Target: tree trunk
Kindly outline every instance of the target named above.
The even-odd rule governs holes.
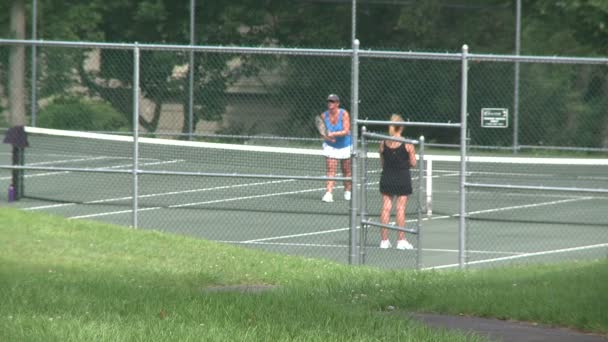
[[[10,112],[9,117],[9,122],[10,126],[25,125],[26,121],[25,96],[26,92],[25,85],[25,46],[21,45],[13,45],[10,50],[9,69],[9,108]],[[11,20],[10,25],[12,38],[17,39],[25,39],[25,5],[24,0],[13,0],[11,11]]]
[[[184,95],[182,98],[183,118],[182,131],[182,135],[181,139],[186,140],[190,138],[189,134],[188,136],[185,135],[190,133],[194,134],[196,130],[196,126],[198,122],[198,118],[193,109],[192,128],[192,132],[190,132],[190,114],[189,109],[190,111],[189,98],[189,90],[190,86],[188,78],[184,78],[184,82],[186,91],[185,90]]]
[[[152,119],[148,122],[144,117],[140,115],[139,118],[139,124],[150,133],[152,133],[156,132],[160,118],[161,115],[162,103],[163,102],[159,101],[152,100],[154,103],[155,107]]]

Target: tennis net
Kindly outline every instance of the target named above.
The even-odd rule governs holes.
[[[242,144],[228,144],[140,137],[138,140],[140,168],[173,171],[183,171],[187,170],[202,172],[226,171],[227,167],[234,167],[230,172],[307,175],[323,175],[325,166],[320,149],[300,148],[286,148],[267,146],[253,146]],[[32,166],[49,165],[57,166],[68,165],[85,168],[108,168],[108,161],[122,160],[133,161],[133,137],[128,136],[27,127],[26,131],[31,145],[27,150],[26,165]],[[132,165],[121,166],[116,168],[132,167]]]
[[[306,184],[311,189],[324,190],[326,167],[320,148],[291,148],[162,139],[142,137],[138,139],[138,157],[134,159],[134,137],[116,135],[27,127],[26,131],[30,146],[25,149],[24,168],[25,196],[65,202],[83,203],[99,200],[99,193],[109,192],[102,199],[107,197],[111,191],[119,195],[110,198],[129,197],[132,187],[128,184],[134,167],[141,172],[142,192],[173,192],[176,187],[185,191],[200,181],[194,176],[247,178],[249,183],[255,183],[256,178],[275,179],[274,183],[268,179],[268,184]],[[80,191],[69,191],[77,177],[87,180]],[[227,180],[221,185],[238,189],[243,180]],[[179,177],[179,181],[170,181],[168,177]],[[98,184],[94,189],[91,183],[94,178]],[[301,189],[296,187],[293,191],[304,191],[306,186]],[[70,174],[70,178],[60,176]],[[309,190],[312,194],[318,190]]]

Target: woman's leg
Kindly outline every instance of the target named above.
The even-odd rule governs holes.
[[[396,220],[397,226],[401,227],[405,227],[406,211],[407,200],[407,196],[397,196],[396,201]],[[400,231],[398,240],[404,240],[405,238],[405,232]]]
[[[349,159],[343,159],[341,164],[342,168],[342,172],[345,177],[351,177],[351,158],[347,158]],[[344,190],[347,191],[351,191],[351,187],[352,182],[350,181],[345,181],[344,184]]]
[[[392,196],[387,194],[382,193],[382,207],[380,217],[380,222],[383,224],[388,224],[389,222],[390,214],[392,206]],[[382,240],[387,240],[388,238],[388,229],[384,228],[382,228],[381,232],[381,236]]]
[[[335,177],[337,168],[338,161],[335,159],[330,158],[326,158],[326,166],[327,174],[326,172],[327,177]],[[333,190],[335,183],[336,182],[332,180],[328,180],[326,186],[326,191],[331,193]]]

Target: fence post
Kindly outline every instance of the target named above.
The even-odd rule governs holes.
[[[468,106],[467,102],[468,90],[468,45],[464,44],[462,48],[462,64],[461,87],[461,112],[460,153],[461,160],[460,169],[460,190],[459,188],[460,196],[459,229],[459,267],[464,269],[466,261],[466,222],[465,218],[466,212],[466,194],[465,189],[466,175],[467,125]]]
[[[513,116],[513,152],[518,154],[519,146],[519,94],[520,72],[520,63],[518,59],[515,63],[514,84],[514,93]],[[520,55],[521,45],[521,0],[516,0],[516,26],[515,49],[515,53],[518,57]]]
[[[350,222],[349,245],[349,264],[356,264],[358,259],[357,242],[357,225],[359,190],[357,185],[358,179],[358,162],[357,164],[358,154],[357,152],[358,148],[358,93],[359,63],[358,52],[360,43],[358,39],[353,40],[353,54],[352,59],[351,82],[351,136],[352,140],[351,163],[351,211]]]
[[[138,228],[138,177],[139,167],[138,163],[139,155],[138,137],[139,133],[139,108],[140,66],[140,50],[138,44],[135,42],[133,61],[133,129],[133,167],[132,171],[133,183],[133,203],[132,224],[133,228]]]
[[[31,47],[31,104],[31,124],[33,127],[37,127],[37,48],[36,44],[32,44]],[[32,30],[31,34],[32,40],[37,40],[37,0],[32,0]]]
[[[367,144],[367,140],[365,135],[367,131],[366,126],[361,126],[361,150],[359,151],[360,161],[359,165],[361,170],[360,179],[360,195],[359,200],[360,204],[359,206],[360,210],[359,217],[360,217],[359,252],[360,257],[359,262],[362,265],[366,263],[367,226],[362,222],[367,220],[367,151],[368,153]]]
[[[416,258],[417,269],[420,270],[422,266],[422,217],[423,203],[426,197],[424,193],[424,175],[425,169],[424,165],[425,145],[425,137],[420,135],[419,140],[419,154],[418,175],[419,187],[417,197],[417,250],[417,254]]]
[[[188,139],[191,140],[193,139],[194,125],[194,98],[193,100],[194,93],[194,51],[190,49],[189,54],[189,75],[188,98]],[[194,26],[195,22],[195,4],[196,0],[190,0],[190,46],[195,46],[195,30]]]

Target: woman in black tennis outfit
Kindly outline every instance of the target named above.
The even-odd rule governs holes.
[[[380,183],[380,191],[382,195],[382,206],[380,218],[381,223],[388,224],[394,199],[396,209],[395,217],[397,226],[401,227],[405,227],[405,211],[408,197],[412,192],[412,182],[409,168],[416,166],[415,149],[413,145],[391,140],[385,140],[380,146],[380,152],[382,167],[382,171]],[[405,238],[405,232],[400,231],[396,248],[401,250],[410,249],[414,248]],[[381,239],[380,248],[386,249],[391,247],[391,243],[388,239],[388,229],[383,228],[381,232]],[[389,128],[389,136],[402,138],[403,126],[391,126]],[[390,121],[395,122],[403,122],[402,116],[396,114],[392,114]]]

